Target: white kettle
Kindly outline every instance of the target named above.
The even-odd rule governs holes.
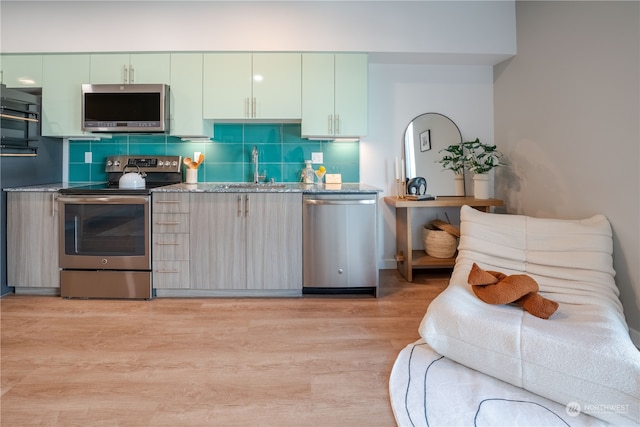
[[[119,180],[119,189],[144,189],[146,184],[146,180],[145,179],[146,175],[144,172],[140,172],[139,166],[135,165],[126,165],[123,169],[123,174]],[[125,169],[130,166],[136,166],[138,170],[137,172],[131,172],[125,173]]]

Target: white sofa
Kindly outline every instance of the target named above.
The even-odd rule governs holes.
[[[630,339],[614,279],[612,264],[612,234],[609,222],[602,214],[583,220],[540,219],[519,215],[503,215],[483,213],[464,205],[461,210],[461,235],[455,267],[448,288],[431,303],[419,329],[421,340],[404,348],[393,368],[390,385],[393,410],[399,425],[431,425],[461,425],[477,423],[478,416],[493,420],[499,425],[548,425],[553,420],[563,422],[557,425],[640,425],[640,354]],[[535,317],[516,305],[489,305],[480,300],[472,291],[466,279],[474,262],[484,269],[510,274],[527,274],[538,282],[541,295],[559,303],[557,311],[547,320]],[[450,389],[460,406],[454,411],[438,397],[444,389]],[[446,365],[450,375],[438,374],[434,367]]]

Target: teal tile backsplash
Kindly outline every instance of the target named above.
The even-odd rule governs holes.
[[[104,171],[105,157],[112,155],[180,155],[184,157],[192,157],[194,152],[201,152],[205,154],[205,160],[198,170],[198,181],[203,182],[244,182],[253,180],[253,165],[251,161],[251,152],[254,145],[258,147],[259,155],[260,174],[266,171],[266,180],[273,179],[277,182],[299,182],[305,160],[311,159],[311,152],[323,152],[324,164],[328,173],[341,173],[343,182],[359,182],[359,142],[312,141],[300,137],[301,133],[300,124],[214,124],[213,140],[205,142],[183,141],[179,138],[163,135],[141,135],[137,134],[117,135],[97,141],[69,141],[69,182],[105,181],[107,177]],[[92,152],[92,164],[85,163],[85,152]]]

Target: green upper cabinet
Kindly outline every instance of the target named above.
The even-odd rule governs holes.
[[[42,55],[34,55],[26,54],[24,55],[4,55],[0,56],[1,83],[6,85],[9,88],[42,87]]]
[[[302,137],[356,137],[365,136],[368,131],[368,58],[366,54],[356,54],[306,53],[302,56]]]
[[[91,62],[90,83],[95,84],[129,84],[140,83],[169,84],[171,71],[170,64],[170,54],[166,53],[141,53],[137,54],[121,53],[107,54],[94,54],[90,55]]]
[[[206,119],[228,120],[247,119],[282,120],[301,119],[301,53],[206,53],[204,59],[203,114]]]
[[[170,105],[171,125],[170,135],[186,137],[188,136],[213,137],[213,124],[204,122],[202,113],[203,63],[203,53],[176,53],[171,55]]]
[[[89,135],[81,130],[81,85],[89,81],[90,67],[90,55],[74,54],[65,54],[63,55],[43,55],[42,111],[42,135],[60,137]]]

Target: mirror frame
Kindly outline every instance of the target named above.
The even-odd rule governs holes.
[[[459,127],[448,117],[439,113],[431,112],[421,114],[412,119],[405,129],[403,147],[406,180],[420,176],[427,180],[427,193],[436,196],[456,196],[453,171],[443,170],[438,161],[442,156],[441,150],[453,144],[451,137],[454,136],[462,144],[462,137]],[[444,174],[450,175],[450,186],[448,177],[437,176]],[[445,134],[444,139],[438,136]]]

